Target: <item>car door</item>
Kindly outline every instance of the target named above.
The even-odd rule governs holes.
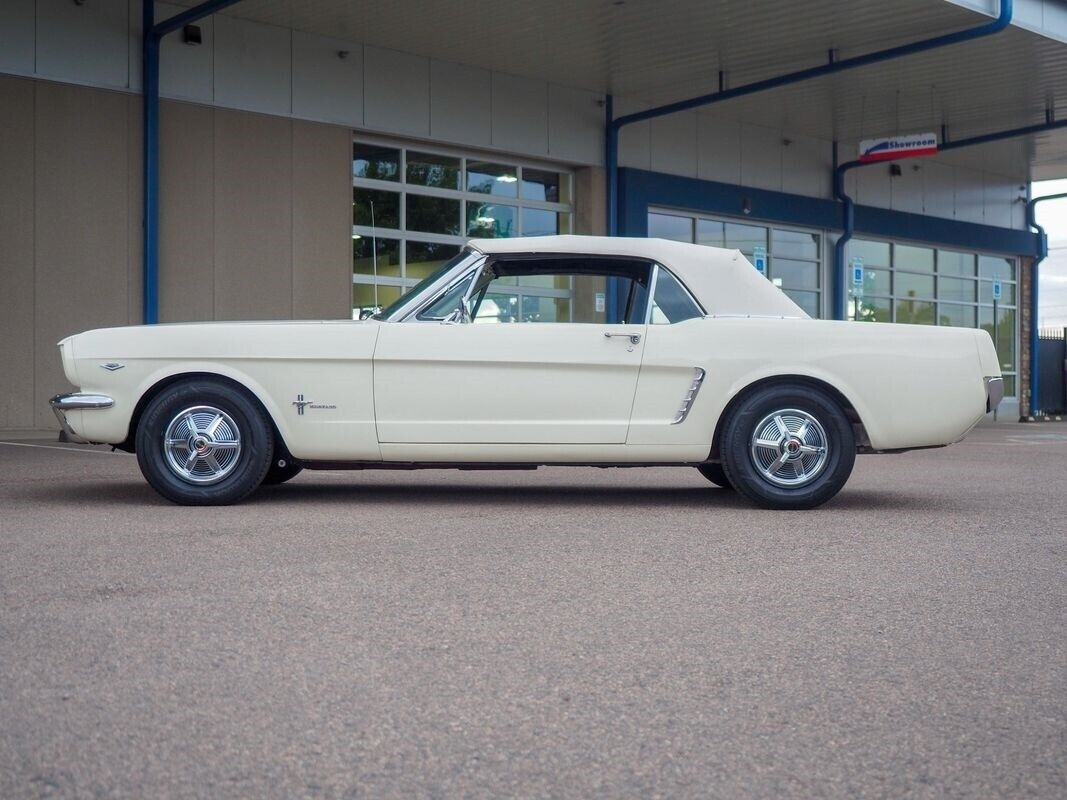
[[[377,430],[380,443],[520,444],[624,444],[641,363],[645,334],[644,303],[650,272],[648,264],[584,259],[502,259],[487,264],[481,280],[469,292],[473,315],[467,322],[442,321],[450,309],[432,303],[434,314],[382,325],[374,355],[374,388]],[[630,288],[630,302],[618,321],[610,321],[605,299],[608,280],[625,281]]]

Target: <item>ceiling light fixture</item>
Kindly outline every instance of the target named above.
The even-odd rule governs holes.
[[[496,181],[504,183],[514,183],[518,180],[516,176],[508,174],[501,175],[496,177]]]

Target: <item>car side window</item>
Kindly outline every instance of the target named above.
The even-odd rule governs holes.
[[[680,283],[675,276],[665,269],[660,267],[657,274],[650,318],[650,324],[671,324],[690,319],[702,317],[703,313],[691,296]]]
[[[445,319],[454,311],[458,309],[461,301],[469,289],[474,278],[475,272],[471,272],[446,290],[435,300],[418,313],[416,319],[420,321],[440,321]]]
[[[472,296],[475,323],[568,323],[607,324],[644,323],[651,267],[648,263],[629,259],[577,257],[546,258],[497,259],[488,265]]]

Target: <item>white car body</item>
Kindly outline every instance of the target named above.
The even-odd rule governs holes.
[[[732,400],[756,383],[788,376],[830,387],[849,411],[859,452],[896,451],[958,442],[999,400],[999,363],[988,333],[971,329],[812,320],[738,252],[653,239],[557,236],[531,239],[473,241],[463,269],[477,268],[480,261],[517,255],[637,258],[672,272],[701,306],[702,316],[671,324],[540,323],[487,325],[395,320],[189,323],[102,329],[71,336],[59,343],[66,377],[86,396],[113,402],[61,401],[56,409],[71,439],[131,447],[138,412],[157,387],[189,373],[222,376],[246,388],[263,406],[292,458],[308,465],[472,464],[697,464],[711,460],[716,427]],[[682,421],[680,411],[691,390],[694,394]]]

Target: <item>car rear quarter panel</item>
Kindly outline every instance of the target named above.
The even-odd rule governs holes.
[[[732,400],[748,387],[769,377],[801,376],[823,381],[838,390],[856,409],[875,449],[897,449],[949,444],[964,436],[985,412],[985,394],[976,340],[985,332],[962,329],[790,319],[708,318],[693,323],[691,332],[675,338],[659,337],[651,329],[628,442],[639,443],[678,441],[693,436],[711,442],[717,420]],[[689,375],[693,366],[702,366],[708,375],[687,420],[679,426],[664,425],[665,414],[681,399],[680,381],[669,396],[657,394],[657,382],[644,380],[645,364],[654,370],[675,367]]]

